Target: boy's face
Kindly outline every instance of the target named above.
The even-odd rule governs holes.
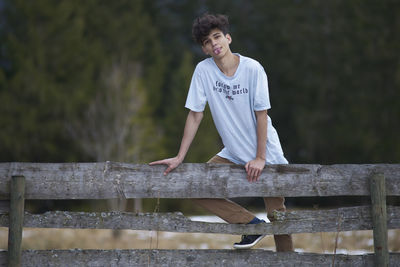
[[[202,49],[204,53],[213,57],[214,58],[222,58],[229,50],[230,52],[230,48],[229,46],[232,41],[231,36],[228,34],[224,35],[224,34],[221,30],[217,29],[212,29],[209,34],[204,40],[202,44]]]

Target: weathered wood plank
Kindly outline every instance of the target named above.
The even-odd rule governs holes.
[[[13,176],[11,180],[11,184],[10,188],[11,192],[10,203],[10,222],[8,240],[8,266],[13,267],[17,267],[21,265],[21,250],[23,225],[24,211],[24,202],[25,182],[25,178],[22,176]]]
[[[387,220],[386,194],[385,185],[385,179],[384,175],[376,173],[371,176],[370,179],[372,212],[372,216],[373,232],[374,242],[375,262],[376,266],[380,266],[384,267],[389,266],[388,243]]]
[[[179,266],[193,267],[226,266],[232,267],[251,266],[279,266],[283,267],[298,266],[313,266],[317,267],[328,266],[332,266],[332,254],[297,253],[295,252],[274,252],[257,249],[239,251],[229,250],[31,250],[23,251],[22,260],[22,266],[55,266],[59,267],[66,266],[89,266],[93,267],[114,266],[158,266],[162,267]],[[335,257],[335,266],[342,266],[365,267],[374,266],[372,254],[358,255],[351,255],[337,254]],[[400,253],[390,253],[390,266],[400,266]],[[6,253],[0,250],[0,266],[5,263]]]
[[[329,196],[352,195],[370,195],[368,176],[373,172],[379,172],[384,174],[386,178],[387,195],[400,195],[400,164],[350,165],[269,165],[263,172],[258,182],[248,183],[243,167],[225,164],[183,164],[166,176],[163,175],[164,166],[152,166],[136,164],[105,162],[107,163],[0,163],[0,199],[9,199],[8,185],[11,175],[25,175],[27,184],[26,199],[96,199],[119,198],[192,198],[204,197],[219,198],[267,196]]]
[[[42,214],[25,214],[24,227],[43,228],[68,228],[91,229],[122,229],[145,230],[154,230],[174,232],[224,233],[225,234],[277,234],[315,232],[333,232],[337,231],[339,221],[341,231],[364,230],[372,230],[371,206],[358,207],[342,208],[330,210],[312,210],[294,211],[285,213],[281,212],[277,212],[277,221],[263,225],[245,225],[221,223],[212,223],[192,221],[180,213],[150,213],[144,214],[138,213],[110,212],[95,213],[73,212],[49,212]],[[393,229],[400,229],[400,207],[392,207],[388,206],[388,228]],[[8,227],[8,215],[0,215],[0,227]]]
[[[7,200],[0,200],[0,214],[7,213],[9,212],[10,208],[10,202]]]

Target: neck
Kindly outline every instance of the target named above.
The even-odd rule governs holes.
[[[230,51],[229,51],[221,58],[217,58],[219,59],[214,58],[214,60],[219,69],[227,76],[233,76],[235,73],[239,64],[239,56],[235,55]]]

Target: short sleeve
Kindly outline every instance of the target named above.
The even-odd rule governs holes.
[[[270,104],[269,95],[268,83],[267,76],[263,68],[260,64],[259,67],[257,71],[256,72],[256,81],[254,97],[254,110],[257,111],[266,110],[271,108]]]
[[[203,83],[204,84],[200,71],[198,67],[197,66],[193,74],[186,101],[185,107],[191,110],[196,112],[200,112],[204,111],[207,101],[205,92]]]

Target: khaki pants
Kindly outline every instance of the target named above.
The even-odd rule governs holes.
[[[196,204],[204,208],[214,214],[218,216],[227,222],[233,224],[247,224],[256,216],[241,206],[227,199],[207,198],[202,198],[200,199],[192,199]],[[284,197],[264,197],[264,202],[266,207],[267,215],[270,220],[273,220],[272,213],[274,210],[281,211],[286,211],[286,208],[284,204]],[[291,235],[274,235],[274,238],[276,246],[276,251],[293,251],[293,246],[292,239]],[[208,163],[231,164],[235,164],[230,161],[217,155],[208,161]]]

